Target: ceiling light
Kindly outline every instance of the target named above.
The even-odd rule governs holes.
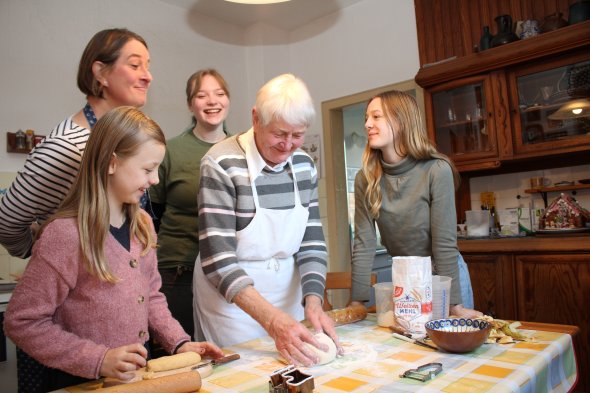
[[[226,1],[235,3],[250,4],[268,4],[285,2],[291,0],[226,0]]]
[[[567,103],[562,106],[555,112],[548,116],[549,119],[554,120],[564,120],[576,118],[586,117],[590,117],[590,101],[587,99],[579,99]]]

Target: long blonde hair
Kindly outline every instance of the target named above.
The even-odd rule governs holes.
[[[411,95],[400,91],[390,91],[373,96],[367,104],[380,97],[385,118],[394,133],[394,148],[397,152],[410,157],[416,160],[441,159],[447,162],[452,167],[455,189],[459,186],[460,178],[454,165],[446,155],[438,152],[433,144],[428,138],[427,132],[416,101]],[[365,192],[365,202],[369,208],[370,214],[374,219],[378,219],[382,201],[382,196],[380,184],[383,172],[381,164],[382,156],[381,150],[371,148],[368,143],[363,152],[362,163],[363,161],[362,171],[368,183]]]
[[[103,115],[93,128],[85,148],[79,172],[68,194],[55,214],[45,225],[54,219],[77,217],[81,251],[84,262],[89,272],[105,282],[117,282],[118,278],[113,275],[104,254],[104,246],[109,233],[110,211],[108,200],[108,191],[109,165],[114,155],[123,160],[134,155],[143,143],[153,140],[165,146],[165,137],[158,124],[134,107],[126,106],[113,109]],[[151,218],[141,210],[138,204],[125,204],[124,208],[126,217],[130,220],[130,235],[137,238],[143,246],[141,255],[145,255],[156,246],[156,239],[152,232]]]

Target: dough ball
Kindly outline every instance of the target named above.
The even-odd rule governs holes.
[[[318,356],[319,360],[316,365],[322,365],[328,363],[332,361],[336,358],[337,350],[336,346],[333,340],[329,336],[322,332],[314,335],[317,341],[322,344],[326,344],[329,348],[327,352],[325,352],[308,343],[304,343],[305,346],[314,352]]]

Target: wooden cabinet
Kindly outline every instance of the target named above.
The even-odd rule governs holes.
[[[512,320],[517,318],[515,312],[516,306],[514,292],[513,259],[511,255],[491,255],[463,255],[468,265],[474,294],[475,308],[481,311],[485,314],[496,318]]]
[[[425,110],[428,133],[440,151],[448,155],[462,172],[466,172],[500,167],[508,163],[554,155],[577,153],[589,157],[590,144],[590,20],[535,37],[515,42],[420,69],[415,79],[424,88]],[[578,114],[569,114],[570,118],[562,118],[563,108],[575,102],[580,105]]]
[[[557,58],[551,61],[541,61],[512,69],[507,75],[510,98],[510,108],[514,141],[514,154],[517,158],[584,150],[590,149],[590,52],[586,50],[583,52]]]
[[[461,222],[465,221],[465,211],[471,209],[469,182],[471,177],[495,174],[520,172],[586,164],[590,163],[590,117],[583,113],[584,117],[566,120],[554,119],[554,114],[565,105],[580,97],[590,104],[590,20],[533,37],[424,67],[418,71],[415,80],[424,90],[425,117],[429,136],[440,151],[448,155],[461,173],[462,184],[456,195],[457,220]]]
[[[590,351],[590,319],[587,311],[590,298],[590,236],[579,236],[553,236],[515,239],[473,240],[459,240],[459,248],[469,268],[474,293],[475,307],[485,313],[503,319],[573,325],[578,326],[581,330],[574,340],[579,366],[579,383],[577,391],[590,391],[590,359],[587,355]]]
[[[429,111],[427,118],[430,139],[435,141],[438,149],[452,159],[456,164],[472,162],[482,160],[498,159],[498,147],[493,110],[491,78],[486,75],[482,75],[442,84],[431,89],[425,104]]]
[[[420,66],[445,60],[454,56],[461,57],[474,53],[480,41],[484,26],[489,26],[492,34],[497,34],[497,25],[494,20],[497,16],[506,14],[511,15],[513,22],[534,19],[542,23],[545,17],[559,11],[567,21],[569,14],[569,6],[574,0],[458,0],[414,0]]]
[[[540,61],[525,65],[458,79],[427,88],[425,92],[425,106],[427,126],[431,140],[435,141],[439,151],[449,156],[461,171],[466,171],[498,167],[511,160],[527,159],[555,154],[586,151],[590,150],[590,50],[564,56],[552,61]],[[565,115],[571,118],[561,118],[568,105],[580,114],[568,111]],[[573,73],[583,75],[576,78],[569,77]]]
[[[514,255],[515,278],[517,283],[516,290],[517,311],[518,319],[525,320],[575,325],[585,324],[585,338],[588,345],[589,321],[582,318],[587,312],[590,296],[590,254],[565,254],[523,255]]]

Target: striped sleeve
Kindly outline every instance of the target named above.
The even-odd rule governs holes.
[[[199,245],[202,268],[205,275],[227,301],[231,302],[234,296],[242,289],[249,285],[254,285],[253,281],[237,263],[236,251],[237,247],[236,235],[237,219],[237,190],[232,177],[248,177],[245,165],[233,166],[227,171],[219,165],[219,161],[245,161],[244,157],[222,156],[216,160],[207,154],[201,161],[200,176],[200,183],[198,196],[199,232]]]
[[[42,223],[55,211],[68,192],[78,172],[83,151],[89,133],[87,129],[77,126],[68,119],[56,127],[49,136],[38,145],[28,156],[23,169],[18,174],[5,195],[0,201],[0,242],[12,256],[27,258],[33,245],[33,238],[30,228],[31,224],[36,221]]]
[[[306,229],[300,249],[295,256],[295,260],[299,268],[301,280],[303,300],[308,295],[315,295],[323,299],[327,269],[327,250],[319,212],[318,191],[317,172],[312,160],[308,155],[302,152],[294,153],[293,162],[298,179],[302,178],[304,180],[298,182],[298,187],[301,191],[309,189],[309,197],[307,200],[302,197],[302,203],[308,203],[307,207],[309,212],[309,216]],[[307,172],[307,176],[299,176],[303,172]]]
[[[256,213],[249,177],[247,163],[244,154],[234,147],[228,142],[216,145],[201,161],[201,179],[198,196],[199,212],[199,241],[203,272],[229,303],[240,290],[249,285],[254,285],[253,281],[238,264],[236,252],[237,246],[236,232],[247,227]],[[320,219],[318,203],[317,176],[312,159],[303,152],[293,155],[293,168],[295,172],[302,205],[310,212],[301,246],[294,256],[301,276],[302,292],[304,297],[311,294],[323,298],[327,265],[327,253]],[[284,169],[278,172],[263,171],[256,181],[261,206],[270,209],[292,209],[294,205],[293,183],[290,171]]]

